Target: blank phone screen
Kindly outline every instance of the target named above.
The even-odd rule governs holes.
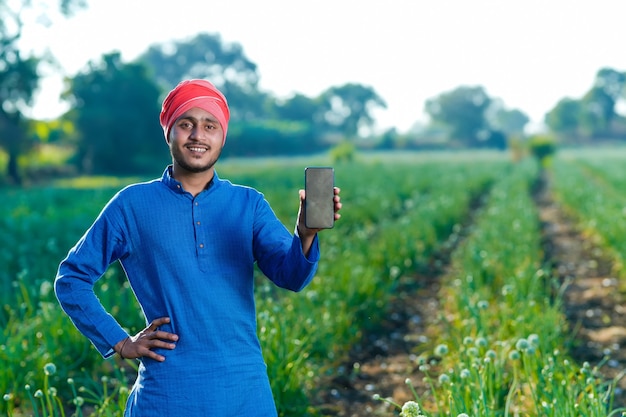
[[[308,167],[305,171],[305,223],[307,228],[332,228],[334,224],[334,169],[331,167]]]

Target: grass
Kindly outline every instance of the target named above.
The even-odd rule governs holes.
[[[388,301],[400,283],[425,265],[468,217],[477,198],[485,201],[466,241],[453,254],[454,273],[442,288],[441,298],[450,300],[441,314],[446,331],[420,357],[420,365],[432,388],[426,398],[417,399],[429,415],[560,415],[607,415],[607,384],[586,365],[577,364],[567,357],[567,339],[555,284],[543,268],[538,219],[529,191],[539,172],[531,159],[515,165],[500,153],[419,154],[400,153],[389,155],[364,153],[355,162],[335,164],[336,184],[341,187],[345,210],[335,228],[320,235],[323,255],[315,280],[300,294],[278,291],[259,274],[256,286],[259,334],[280,416],[320,415],[310,401],[316,394],[321,376],[341,374],[340,365],[349,348],[368,329],[378,325],[386,313]],[[133,361],[102,360],[86,339],[75,330],[54,299],[50,286],[59,262],[115,192],[137,178],[84,177],[25,189],[0,188],[0,238],[10,243],[0,255],[4,268],[0,273],[1,324],[0,355],[0,389],[5,394],[0,412],[9,415],[121,415],[133,375],[124,372]],[[331,164],[321,156],[311,160],[222,161],[218,175],[262,190],[285,225],[293,228],[297,207],[297,189],[302,187],[304,166]],[[117,317],[123,317],[132,333],[143,327],[143,319],[118,265],[111,266],[96,290],[104,305]],[[579,163],[557,158],[554,169],[556,178],[583,178],[591,172],[607,186],[594,188],[608,203],[621,197],[609,186],[619,179],[580,167]],[[619,252],[619,235],[609,239],[606,230],[594,226],[593,232],[606,239],[606,253]],[[560,179],[559,196],[566,202],[574,187]],[[592,215],[573,199],[583,225]],[[435,362],[424,359],[433,356],[441,359]]]
[[[587,363],[577,364],[566,354],[569,340],[563,315],[558,285],[543,267],[538,218],[531,196],[531,185],[537,177],[537,170],[521,163],[510,176],[504,177],[493,187],[489,200],[477,219],[472,233],[467,240],[453,255],[453,272],[443,286],[440,298],[447,300],[440,321],[445,331],[434,343],[434,350],[423,352],[417,361],[431,389],[421,398],[415,394],[415,402],[422,405],[421,415],[455,416],[466,415],[496,416],[533,415],[565,417],[575,415],[597,416],[620,415],[625,409],[615,409],[612,404],[612,390],[616,381],[607,381]],[[608,180],[604,187],[586,186],[587,179],[579,165],[557,161],[555,175],[561,197],[572,204],[570,208],[583,224],[606,210],[608,215],[623,203]],[[622,234],[620,243],[615,239],[607,240],[606,250],[611,253],[625,241],[626,237]],[[596,198],[590,204],[582,204],[581,199],[588,198],[593,188]],[[607,228],[594,228],[594,233],[606,237]],[[402,405],[385,398],[399,409]]]

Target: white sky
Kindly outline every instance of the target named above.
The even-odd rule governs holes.
[[[604,66],[626,72],[626,3],[622,0],[530,0],[518,1],[496,0],[318,0],[314,2],[291,0],[150,0],[88,0],[89,8],[66,20],[57,17],[53,8],[49,11],[53,24],[47,28],[35,23],[35,16],[27,17],[30,22],[24,29],[23,49],[39,51],[49,49],[60,63],[66,75],[73,75],[91,60],[98,60],[103,54],[117,50],[125,60],[132,60],[153,44],[173,40],[182,40],[203,32],[220,35],[225,43],[240,43],[247,57],[258,65],[261,88],[283,98],[297,92],[313,97],[330,87],[352,82],[371,86],[387,103],[389,109],[376,114],[379,127],[397,127],[401,132],[425,118],[423,110],[426,100],[462,85],[482,85],[491,97],[502,99],[507,107],[521,109],[536,124],[563,97],[580,98],[590,87],[597,71]],[[40,118],[56,117],[67,108],[60,102],[61,74],[50,74],[30,116]]]

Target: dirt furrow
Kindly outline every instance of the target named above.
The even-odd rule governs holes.
[[[371,399],[374,393],[391,398],[400,403],[413,397],[404,380],[411,378],[418,391],[424,391],[427,387],[419,387],[424,375],[418,370],[414,360],[417,352],[432,349],[431,336],[437,329],[436,321],[439,308],[439,288],[441,279],[447,272],[450,252],[463,238],[457,236],[455,242],[439,254],[427,269],[416,276],[407,277],[393,300],[389,314],[379,330],[366,336],[360,344],[352,348],[348,359],[338,373],[325,382],[313,405],[325,416],[351,417],[395,415],[385,403]],[[554,200],[549,177],[543,174],[535,186],[534,195],[541,223],[545,261],[563,285],[564,314],[572,336],[570,355],[581,364],[586,361],[597,367],[608,380],[619,377],[626,367],[626,305],[617,281],[611,273],[613,266],[592,241],[578,231],[575,224]],[[626,405],[626,378],[620,378],[615,393],[614,408]]]
[[[555,201],[551,190],[550,179],[546,174],[542,178],[534,198],[539,209],[544,239],[545,257],[553,272],[553,276],[558,277],[563,286],[564,313],[572,336],[570,354],[578,363],[588,362],[599,369],[600,373],[609,380],[618,378],[614,403],[615,407],[626,407],[626,379],[620,377],[626,366],[626,352],[623,348],[626,343],[626,306],[620,284],[613,274],[613,264],[603,253],[593,239],[585,236],[576,226],[576,224]]]
[[[433,273],[416,278],[411,276],[412,283],[403,286],[392,301],[393,307],[379,329],[374,333],[368,335],[358,345],[353,347],[347,360],[336,375],[326,381],[316,400],[316,408],[325,416],[350,417],[398,415],[392,413],[390,406],[383,402],[372,398],[375,393],[383,397],[390,397],[400,403],[414,398],[405,382],[408,377],[417,385],[417,391],[424,391],[425,387],[419,386],[424,376],[416,367],[415,355],[417,351],[426,349],[431,339],[429,335],[433,329],[432,322],[440,310],[438,303],[439,278],[442,273]]]
[[[439,294],[440,282],[447,272],[450,264],[450,255],[463,240],[488,191],[484,190],[483,194],[473,199],[470,212],[465,222],[457,233],[453,233],[433,257],[429,264],[407,276],[401,277],[397,290],[390,302],[389,309],[382,323],[374,332],[367,334],[359,344],[351,348],[347,359],[336,374],[324,380],[318,396],[314,400],[314,406],[323,416],[334,417],[393,416],[398,414],[386,403],[372,398],[375,393],[386,398],[392,398],[399,404],[414,398],[405,381],[410,378],[416,391],[421,394],[428,389],[423,380],[425,375],[419,371],[415,359],[418,354],[428,350],[432,351],[436,333],[439,329],[435,323],[441,310],[439,303]]]

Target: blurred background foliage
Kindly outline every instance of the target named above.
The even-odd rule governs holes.
[[[392,128],[376,132],[374,111],[386,108],[385,100],[371,86],[354,83],[329,87],[317,97],[296,94],[288,98],[279,98],[259,87],[258,66],[248,58],[241,44],[223,42],[219,34],[201,33],[191,38],[152,45],[132,63],[123,61],[119,52],[105,54],[65,80],[65,91],[59,99],[71,105],[70,110],[54,120],[32,120],[25,116],[39,85],[41,67],[56,64],[53,56],[23,56],[19,48],[22,26],[21,14],[24,10],[42,6],[27,0],[0,0],[0,183],[20,184],[54,176],[107,174],[112,175],[144,174],[159,171],[169,160],[158,119],[161,102],[167,92],[184,78],[202,78],[210,80],[220,88],[228,98],[232,113],[228,142],[223,157],[247,156],[299,155],[326,152],[339,145],[338,153],[344,159],[346,149],[357,150],[483,148],[520,150],[520,145],[530,145],[526,131],[530,118],[520,110],[507,108],[502,99],[489,96],[482,86],[460,86],[429,99],[423,104],[430,121],[402,133]],[[545,115],[546,137],[560,146],[593,144],[626,140],[626,118],[618,111],[625,98],[626,73],[609,68],[600,68],[588,91],[580,98],[563,98]],[[63,0],[58,2],[59,10],[67,17],[88,4],[83,0]],[[416,108],[416,120],[421,109]]]

